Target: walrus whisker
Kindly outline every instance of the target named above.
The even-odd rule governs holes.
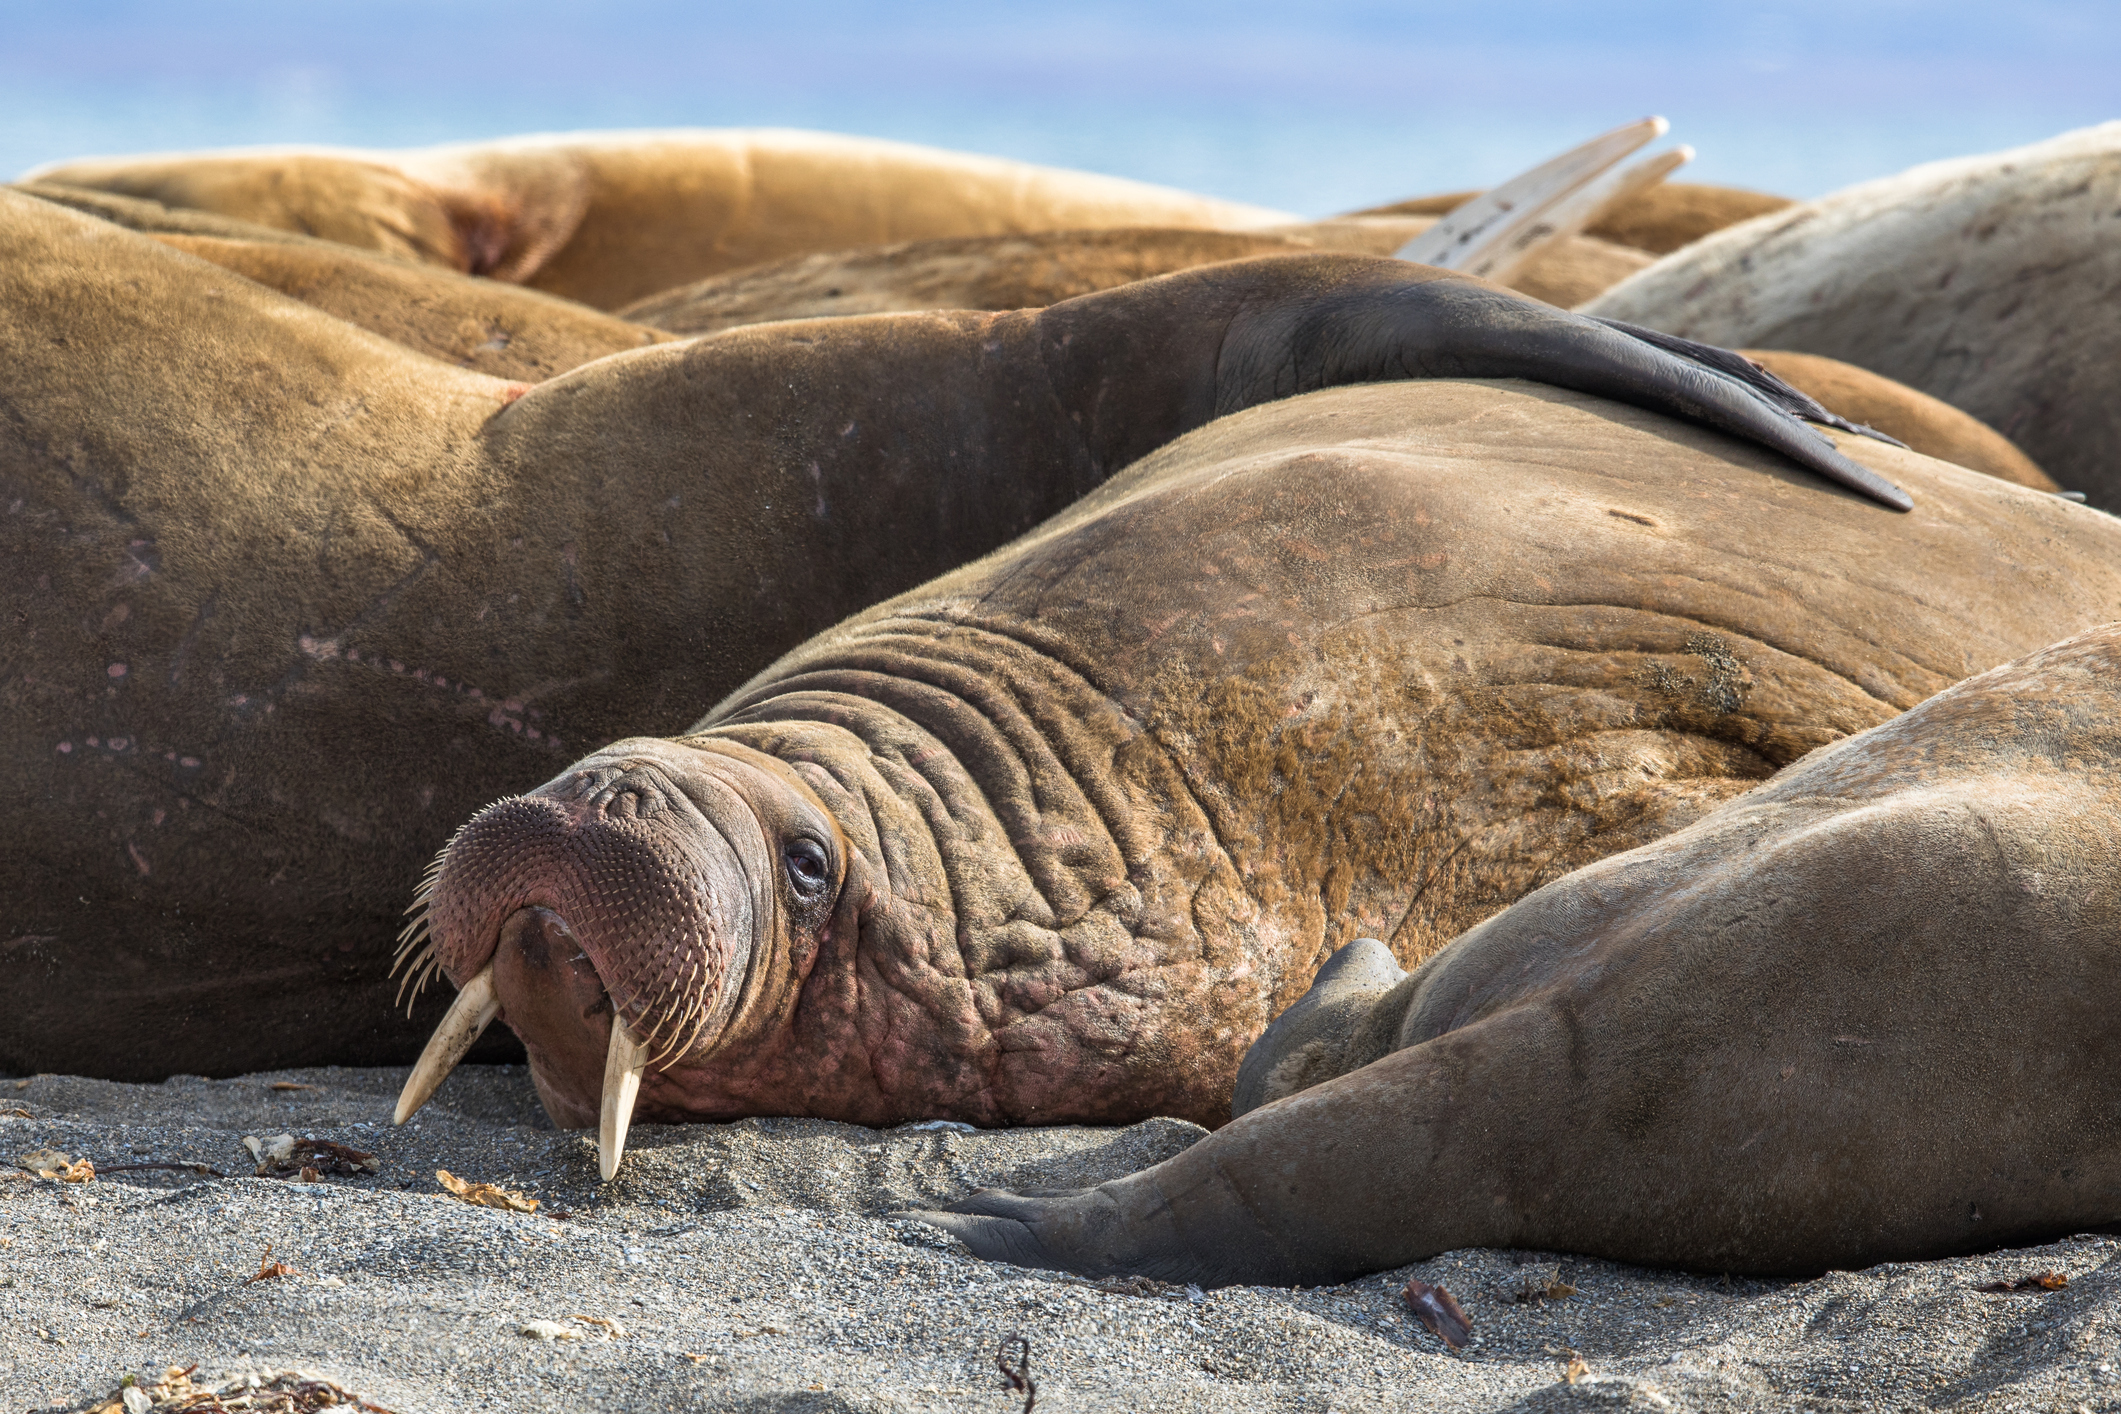
[[[604,1076],[599,1125],[599,1163],[602,1179],[607,1182],[613,1178],[623,1156],[626,1138],[642,1075],[647,1065],[644,1052],[621,1013],[614,1011]]]
[[[423,1106],[496,1016],[500,1005],[494,986],[493,967],[490,963],[465,984],[422,1052],[404,1086],[394,1111],[393,1124],[402,1125]]]
[[[428,984],[440,969],[439,959],[430,946],[419,960],[415,968],[409,972],[399,988],[399,998],[406,1003],[408,1017]]]
[[[671,1041],[659,1050],[651,1064],[662,1065],[672,1056],[689,1049],[696,1043],[706,1021],[703,987],[705,965],[696,957],[682,993],[685,1002],[667,1028],[671,1033]]]
[[[416,989],[412,990],[411,1002],[407,998],[407,989],[412,988],[416,978],[434,955],[431,944],[413,963],[401,981],[392,1006],[406,1005],[409,1019],[412,1006],[420,992]],[[395,975],[399,966],[394,962],[390,975]]]

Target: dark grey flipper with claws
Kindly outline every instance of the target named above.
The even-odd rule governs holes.
[[[1355,257],[1283,257],[1208,267],[1053,306],[1040,316],[1041,324],[1072,339],[1052,372],[1061,387],[1106,368],[1143,370],[1143,349],[1120,347],[1095,329],[1074,329],[1073,309],[1128,292],[1146,301],[1183,280],[1210,287],[1221,281],[1232,311],[1219,340],[1214,415],[1332,386],[1393,379],[1518,378],[1606,397],[1706,425],[1781,452],[1800,465],[1897,511],[1913,508],[1907,492],[1841,453],[1806,417],[1851,425],[1728,350],[1581,316],[1470,278],[1398,262],[1371,262]],[[1275,264],[1288,272],[1269,295],[1261,271]],[[1179,362],[1171,377],[1190,376]]]

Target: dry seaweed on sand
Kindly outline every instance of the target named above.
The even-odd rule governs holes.
[[[995,1363],[1004,1380],[1004,1387],[1008,1392],[1024,1394],[1023,1414],[1032,1414],[1037,1401],[1037,1386],[1030,1376],[1030,1342],[1019,1332],[1006,1337],[997,1349]]]
[[[540,1200],[528,1197],[519,1192],[487,1183],[466,1181],[443,1169],[436,1171],[436,1179],[443,1189],[461,1201],[471,1205],[521,1213],[534,1213],[540,1206]]]
[[[38,1178],[76,1184],[93,1182],[97,1175],[92,1162],[85,1156],[77,1160],[56,1149],[46,1148],[21,1155],[16,1162],[22,1170]]]
[[[2066,1274],[2054,1271],[2043,1271],[2014,1279],[2000,1279],[1975,1286],[1976,1291],[2002,1293],[2047,1293],[2065,1289],[2069,1283]]]
[[[1452,1293],[1440,1285],[1433,1285],[1416,1278],[1409,1278],[1402,1294],[1412,1314],[1428,1330],[1453,1350],[1460,1349],[1471,1334],[1471,1322]]]
[[[318,1411],[342,1408],[376,1414],[392,1414],[388,1409],[348,1392],[332,1381],[294,1371],[265,1376],[249,1375],[218,1385],[196,1385],[191,1377],[199,1368],[196,1364],[186,1367],[171,1366],[152,1384],[140,1384],[130,1375],[113,1393],[73,1407],[66,1414],[237,1414],[314,1414]]]

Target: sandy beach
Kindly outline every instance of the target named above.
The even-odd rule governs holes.
[[[551,1130],[520,1067],[464,1067],[404,1130],[388,1124],[404,1071],[325,1069],[138,1086],[53,1076],[0,1080],[0,1324],[0,1407],[12,1410],[149,1409],[165,1370],[197,1365],[173,1391],[263,1385],[222,1397],[228,1408],[318,1408],[339,1397],[309,1378],[388,1411],[705,1410],[786,1411],[1021,1410],[995,1364],[1003,1340],[1023,1337],[1040,1410],[2121,1409],[2121,1241],[2085,1234],[2040,1247],[1783,1282],[1643,1270],[1561,1254],[1470,1249],[1327,1289],[1231,1288],[1207,1292],[1143,1282],[1097,1282],[979,1262],[940,1232],[887,1214],[978,1187],[1091,1183],[1161,1160],[1203,1133],[1185,1122],[981,1132],[934,1125],[883,1131],[804,1119],[636,1129],[618,1181],[598,1185],[593,1137]],[[1410,1275],[1451,1290],[1473,1322],[1473,1337],[1455,1353],[1411,1318],[1399,1294]],[[375,1170],[324,1147],[313,1178],[257,1176],[246,1135],[266,1151],[283,1134],[373,1155]],[[530,1213],[470,1205],[442,1190],[436,1170],[538,1200]],[[89,1183],[33,1176],[19,1160],[53,1173],[54,1151],[99,1170]],[[1982,1291],[2045,1272],[2067,1279],[2058,1290]]]

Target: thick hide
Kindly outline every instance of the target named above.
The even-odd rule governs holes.
[[[31,177],[226,215],[532,286],[606,310],[721,271],[802,253],[925,238],[1132,225],[1241,229],[1292,220],[1282,213],[1116,178],[881,140],[773,129],[677,129],[533,137],[394,152],[283,149],[89,159],[50,165]]]
[[[1006,309],[1041,307],[1118,285],[1215,262],[1264,255],[1326,250],[1389,256],[1413,235],[1433,224],[1432,219],[1348,218],[1293,227],[1247,232],[1136,228],[932,240],[793,257],[664,291],[617,311],[622,318],[680,334],[700,334],[771,320],[945,308]],[[1647,266],[1648,257],[1602,242],[1572,237],[1532,262],[1510,287],[1561,307],[1574,306]]]

